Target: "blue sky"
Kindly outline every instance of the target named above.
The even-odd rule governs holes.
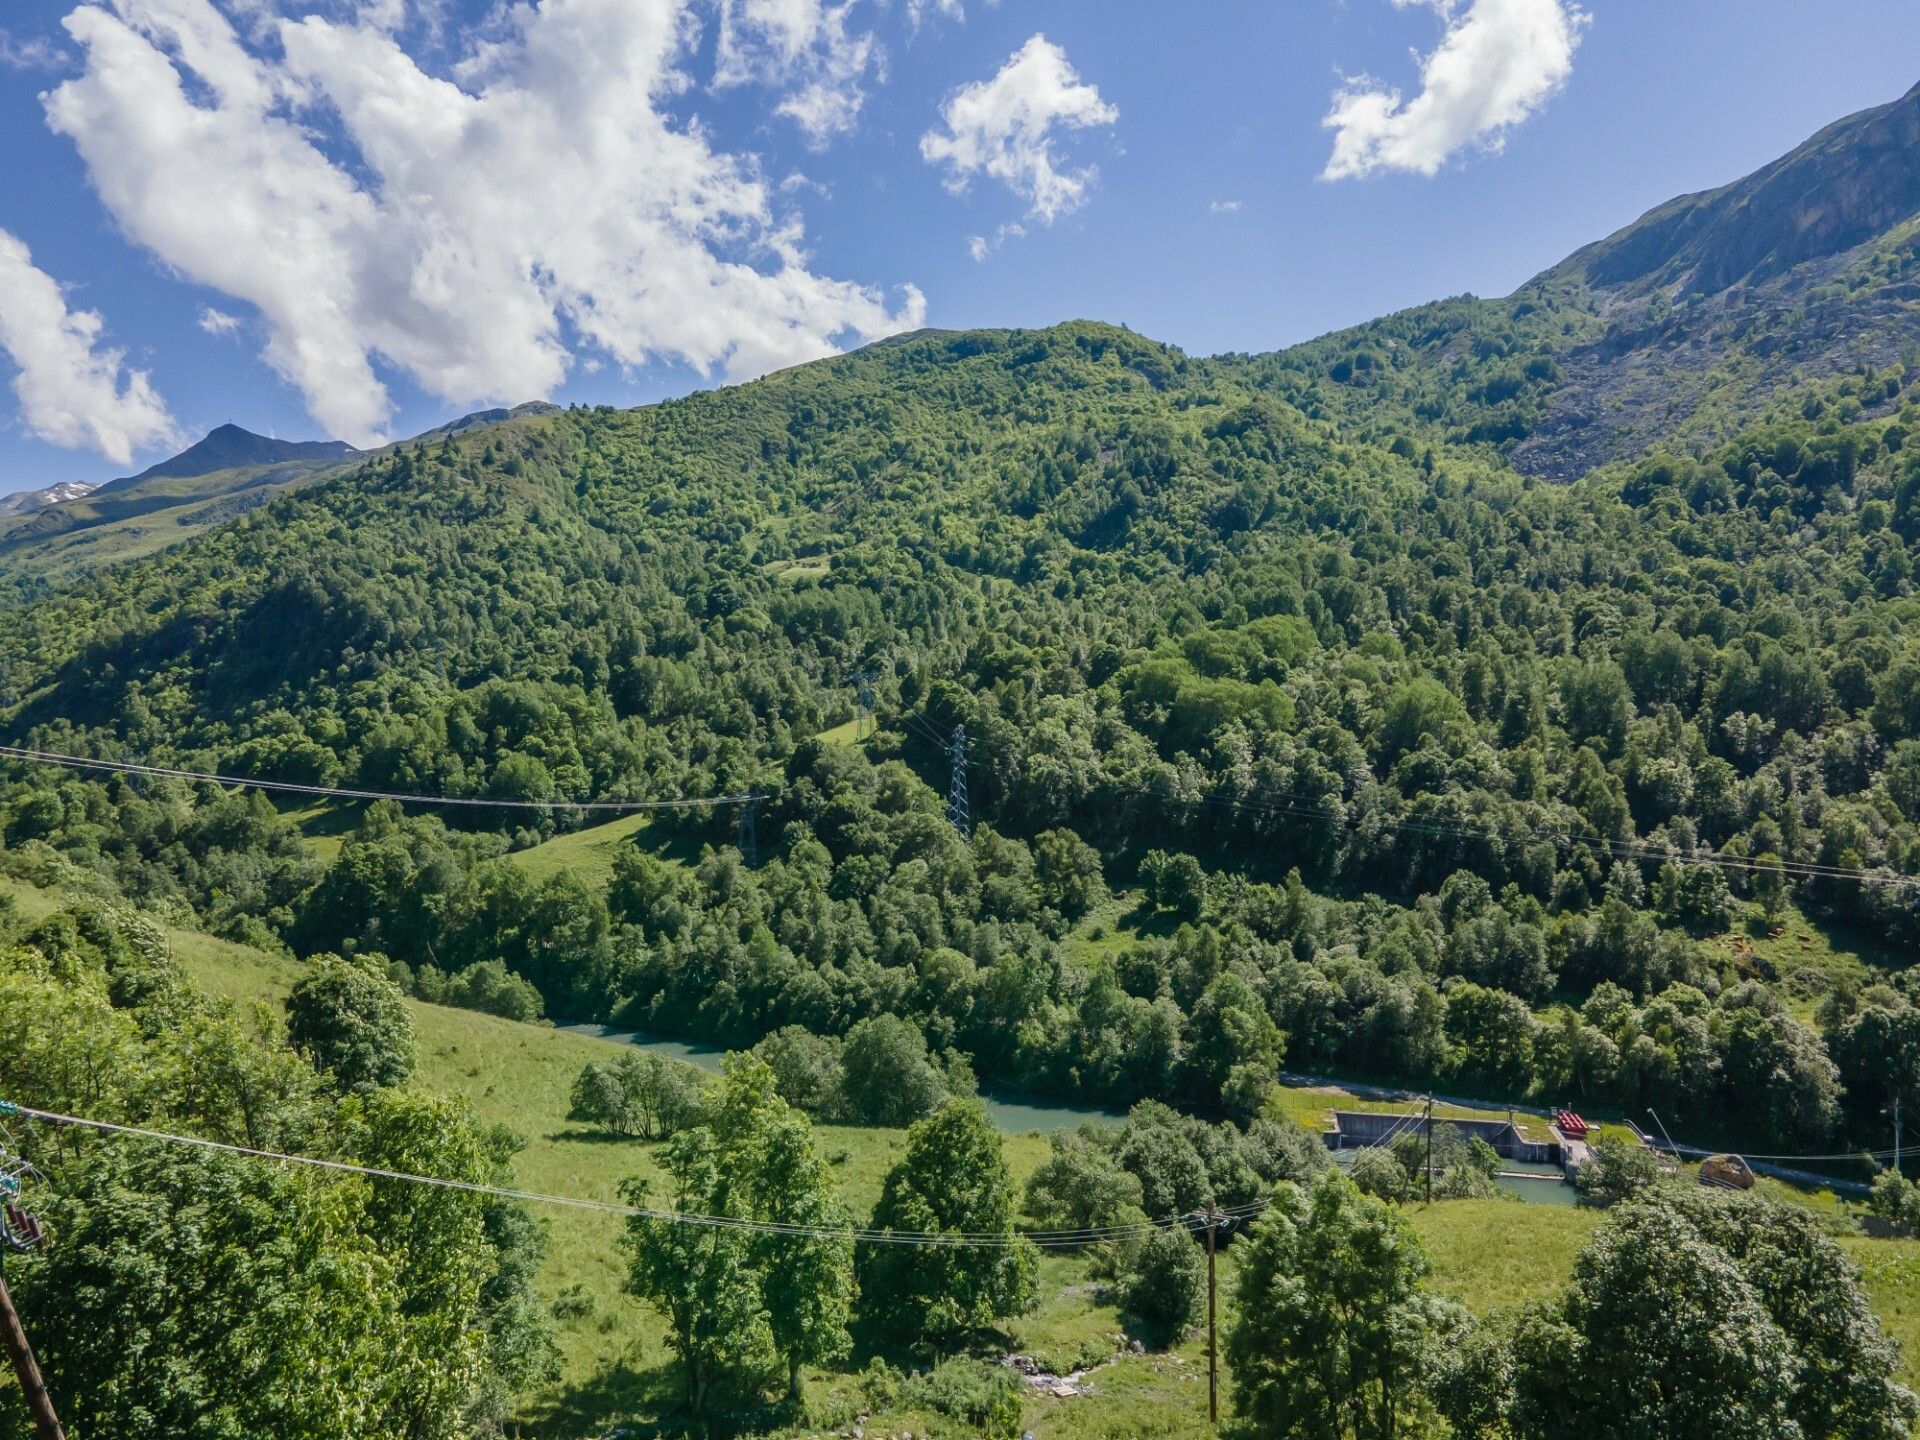
[[[1734,179],[1850,111],[1895,98],[1920,78],[1920,7],[1907,0],[1854,0],[1841,10],[1767,0],[1199,0],[1156,6],[1117,0],[550,0],[515,8],[480,0],[9,0],[0,46],[0,491],[129,473],[225,420],[289,438],[404,436],[481,405],[542,397],[633,405],[842,348],[905,325],[1039,325],[1081,316],[1121,322],[1196,353],[1270,349],[1443,294],[1499,294],[1671,195]]]

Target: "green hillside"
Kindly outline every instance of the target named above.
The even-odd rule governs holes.
[[[180,537],[137,515],[21,548],[0,638],[0,742],[363,793],[339,801],[0,761],[0,873],[144,920],[55,919],[7,952],[18,986],[75,990],[157,1078],[193,1073],[114,928],[166,922],[202,982],[247,997],[317,975],[356,1016],[326,1083],[294,1067],[270,1026],[245,1053],[280,1076],[335,1088],[295,1117],[353,1154],[363,1106],[427,1104],[382,1078],[410,995],[423,1087],[528,1140],[510,1163],[522,1184],[601,1196],[651,1164],[703,1204],[770,1205],[767,1154],[817,1134],[834,1192],[780,1202],[921,1217],[946,1167],[910,1151],[900,1127],[987,1153],[968,1090],[1132,1112],[1124,1130],[1061,1160],[1095,1172],[1099,1217],[1289,1197],[1323,1160],[1297,1129],[1332,1102],[1280,1084],[1299,1072],[1596,1115],[1866,1181],[1892,1142],[1887,1109],[1920,1098],[1920,471],[1912,147],[1920,93],[1840,124],[1746,182],[1664,208],[1500,302],[1456,298],[1272,355],[1202,359],[1109,324],[908,334],[854,353],[642,410],[516,411],[359,456]],[[1011,1344],[1073,1358],[1118,1323],[1084,1260],[1047,1260],[1033,1295],[1017,1249],[982,1300],[925,1261],[862,1260],[855,1359],[814,1366],[827,1430],[863,1412],[997,1382],[965,1365],[936,1381],[862,1372],[875,1332],[916,1362]],[[561,1378],[515,1384],[511,1414],[559,1435],[705,1406],[703,1359],[676,1368],[617,1292],[612,1229],[567,1222],[540,1274],[561,1331]],[[741,1139],[704,1127],[717,1159],[574,1134],[563,1116],[580,1067],[615,1050],[518,1021],[542,1016],[759,1051],[787,1099],[736,1095]],[[1560,1290],[1589,1219],[1501,1218],[1473,1198],[1423,1217],[1440,1290],[1478,1305]],[[1089,1434],[1186,1433],[1192,1347],[1126,1361],[1107,1381],[1146,1421],[1092,1404],[1060,1412]],[[1768,1244],[1807,1246],[1850,1214],[1703,1209],[1638,1210],[1642,1253],[1740,1248],[1720,1226],[1785,1226]],[[500,1281],[448,1323],[485,1323],[510,1375],[515,1211],[475,1251]],[[1911,1254],[1849,1238],[1890,1326],[1912,1338]],[[738,1310],[719,1333],[758,1336],[743,1257],[702,1280]],[[197,1118],[159,1079],[115,1103],[185,1125]],[[1012,1200],[981,1162],[981,1223],[999,1234]],[[1026,1138],[1007,1144],[1015,1181],[1055,1155]],[[1736,1295],[1752,1287],[1729,1254],[1694,1256]],[[1787,1353],[1749,1294],[1750,1352]],[[1327,1224],[1399,1225],[1348,1195]],[[592,801],[661,804],[621,819],[556,806]],[[604,1080],[594,1102],[618,1129],[627,1080]],[[766,1361],[740,1403],[769,1429]],[[1482,1156],[1452,1167],[1470,1195],[1494,1185]],[[476,1174],[495,1140],[451,1126]],[[1532,1343],[1493,1328],[1471,1332],[1511,1359]],[[56,557],[87,542],[120,560],[102,569]],[[856,740],[864,674],[876,724]]]

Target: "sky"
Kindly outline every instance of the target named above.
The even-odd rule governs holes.
[[[534,399],[632,405],[755,376],[913,327],[1038,326],[1081,317],[1121,323],[1197,354],[1269,350],[1447,294],[1499,295],[1673,195],[1734,180],[1845,114],[1896,98],[1920,79],[1920,4],[1859,0],[1835,9],[1781,0],[732,0],[6,0],[0,32],[0,492],[129,474],[229,421],[271,435],[378,444],[482,407]]]

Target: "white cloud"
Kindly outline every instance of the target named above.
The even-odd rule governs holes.
[[[36,36],[21,40],[15,39],[5,28],[0,28],[0,67],[18,70],[58,70],[66,63],[66,56],[52,40],[43,36]]]
[[[962,0],[908,0],[907,11],[910,28],[916,31],[931,17],[936,16],[962,22],[965,18]]]
[[[1451,0],[1394,0],[1395,6],[1428,5],[1441,15],[1447,26],[1438,47],[1421,61],[1421,92],[1408,102],[1397,89],[1362,76],[1338,91],[1323,124],[1335,132],[1334,148],[1321,177],[1329,180],[1366,176],[1387,169],[1432,176],[1453,154],[1474,143],[1497,152],[1509,130],[1534,114],[1567,80],[1586,16],[1571,0],[1470,0],[1463,13]]]
[[[624,367],[674,361],[737,381],[923,323],[924,300],[906,285],[896,308],[876,289],[816,274],[796,223],[774,213],[772,192],[750,160],[718,150],[705,129],[675,122],[664,106],[690,83],[680,67],[697,36],[689,0],[550,0],[513,7],[446,77],[426,72],[380,24],[264,18],[269,44],[241,36],[207,0],[115,0],[77,7],[64,23],[85,54],[85,71],[45,97],[50,124],[74,141],[104,202],[124,231],[185,277],[254,307],[267,337],[265,354],[331,434],[364,445],[380,438],[393,406],[375,362],[400,370],[451,405],[506,403],[553,393],[577,359],[597,354]]]
[[[929,130],[920,141],[921,156],[929,163],[948,167],[947,187],[962,192],[974,175],[984,173],[999,180],[1028,203],[1029,216],[1046,224],[1082,205],[1095,174],[1094,166],[1063,170],[1054,149],[1055,127],[1074,129],[1113,125],[1119,111],[1103,100],[1095,86],[1081,81],[1061,48],[1036,33],[1015,53],[992,79],[963,86],[949,97],[941,111],[946,130]]]
[[[174,423],[145,372],[127,368],[123,351],[101,345],[104,323],[97,311],[70,310],[56,280],[34,265],[28,247],[11,233],[0,229],[0,347],[19,369],[13,383],[25,428],[36,437],[64,447],[91,449],[117,464],[128,464],[137,450],[177,438]]]
[[[224,337],[235,333],[241,325],[240,318],[210,306],[202,306],[198,320],[199,327],[208,334],[218,337]]]
[[[1239,212],[1243,207],[1243,202],[1238,199],[1217,199],[1209,203],[1209,212],[1215,214],[1229,214]]]
[[[1027,233],[1024,226],[1015,221],[998,225],[992,236],[976,235],[968,237],[967,247],[970,257],[977,263],[982,263],[1001,248],[1010,240],[1024,237]]]
[[[795,121],[816,146],[853,128],[866,97],[865,77],[883,64],[879,47],[872,33],[850,31],[848,21],[856,0],[833,4],[825,0],[720,0],[714,84],[722,88],[750,83],[794,87],[777,106],[775,112]]]

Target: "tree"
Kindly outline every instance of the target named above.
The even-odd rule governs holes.
[[[1658,1193],[1651,1203],[1682,1216],[1708,1242],[1730,1256],[1792,1348],[1796,1363],[1791,1411],[1808,1440],[1905,1440],[1920,1420],[1920,1399],[1898,1381],[1902,1357],[1870,1307],[1858,1269],[1808,1209],[1751,1195],[1678,1188]]]
[[[1057,910],[1069,920],[1076,920],[1104,902],[1108,898],[1099,852],[1071,830],[1057,829],[1041,832],[1033,841],[1034,874],[1043,903]]]
[[[1589,1160],[1575,1172],[1575,1181],[1579,1204],[1597,1208],[1609,1208],[1659,1183],[1662,1173],[1657,1158],[1648,1147],[1605,1135],[1593,1148]]]
[[[879,1231],[944,1232],[1005,1236],[1005,1244],[989,1247],[875,1244],[863,1252],[860,1280],[863,1314],[877,1335],[912,1345],[948,1341],[1029,1309],[1035,1298],[1038,1256],[1030,1243],[1013,1237],[1016,1200],[999,1137],[977,1101],[953,1101],[909,1130],[905,1155],[887,1173],[872,1223]]]
[[[630,1263],[627,1289],[661,1311],[669,1324],[668,1342],[682,1364],[687,1408],[697,1415],[709,1410],[719,1386],[751,1391],[762,1387],[778,1366],[773,1335],[762,1293],[753,1235],[742,1229],[632,1216],[624,1240]],[[726,1171],[726,1156],[710,1129],[697,1127],[672,1137],[661,1159],[667,1178],[666,1205],[677,1213],[747,1219],[745,1200]],[[648,1181],[631,1179],[621,1189],[630,1204],[643,1207],[657,1204]]]
[[[338,1182],[306,1170],[132,1141],[102,1149],[63,1173],[44,1218],[61,1240],[27,1262],[9,1262],[9,1275],[48,1384],[72,1433],[142,1440],[220,1440],[243,1435],[278,1435],[300,1440],[349,1440],[386,1431],[381,1418],[394,1397],[388,1360],[399,1343],[401,1320],[394,1260],[338,1192]]]
[[[568,1119],[601,1126],[618,1134],[651,1139],[668,1138],[700,1120],[703,1104],[699,1078],[689,1065],[655,1054],[631,1051],[611,1061],[589,1061],[574,1083]]]
[[[1083,1133],[1063,1132],[1051,1136],[1051,1155],[1029,1177],[1026,1188],[1026,1209],[1040,1229],[1081,1230],[1124,1225],[1144,1221],[1141,1181],[1118,1165],[1105,1145]]]
[[[628,1221],[629,1289],[668,1317],[672,1345],[683,1363],[689,1409],[704,1413],[721,1390],[750,1397],[783,1369],[790,1401],[801,1398],[802,1367],[842,1353],[848,1342],[846,1326],[852,1295],[852,1237],[845,1214],[834,1195],[831,1171],[815,1147],[809,1122],[779,1096],[771,1068],[749,1055],[730,1056],[708,1123],[680,1132],[668,1143],[664,1157],[675,1212],[751,1222],[740,1228],[635,1216]],[[630,1181],[623,1191],[643,1206],[650,1192],[646,1181]],[[750,1226],[800,1227],[820,1234],[782,1233]]]
[[[1397,1202],[1404,1201],[1412,1192],[1406,1167],[1392,1150],[1370,1146],[1356,1155],[1348,1171],[1349,1177],[1362,1192],[1382,1200]]]
[[[1632,1206],[1604,1225],[1576,1262],[1573,1284],[1557,1310],[1523,1327],[1515,1343],[1515,1415],[1517,1432],[1547,1440],[1633,1440],[1656,1436],[1710,1435],[1728,1440],[1775,1440],[1796,1434],[1791,1418],[1793,1358],[1791,1347],[1731,1258],[1708,1243],[1681,1217],[1655,1206]],[[1604,1406],[1581,1404],[1580,1396],[1607,1395]]]
[[[1207,890],[1206,874],[1196,858],[1189,854],[1170,854],[1161,850],[1151,850],[1143,857],[1140,867],[1140,877],[1147,900],[1154,908],[1171,912],[1178,918],[1190,920],[1198,918],[1204,908]]]
[[[878,1015],[862,1021],[848,1032],[841,1051],[841,1089],[849,1116],[857,1122],[872,1125],[904,1125],[929,1114],[948,1097],[947,1080],[932,1063],[924,1036],[914,1024],[895,1015]]]
[[[1532,1074],[1536,1022],[1525,1002],[1516,995],[1459,980],[1447,988],[1446,1030],[1452,1047],[1448,1063],[1452,1071],[1490,1088],[1492,1093],[1510,1096],[1524,1094]]]
[[[358,1091],[404,1083],[412,1071],[415,1046],[413,1024],[404,995],[381,969],[323,954],[310,963],[309,971],[295,985],[287,1001],[288,1040],[343,1091]]]
[[[1252,1433],[1281,1440],[1384,1440],[1425,1433],[1433,1410],[1423,1382],[1434,1364],[1436,1339],[1451,1319],[1448,1307],[1420,1288],[1428,1266],[1416,1236],[1394,1207],[1366,1196],[1342,1176],[1329,1172],[1307,1192],[1282,1184],[1256,1230],[1236,1282],[1234,1315],[1224,1341],[1235,1410]]]
[[[843,1353],[850,1343],[847,1328],[853,1292],[853,1245],[847,1216],[836,1196],[832,1170],[819,1153],[808,1120],[779,1095],[773,1070],[752,1056],[730,1056],[710,1125],[739,1184],[743,1183],[752,1219],[767,1224],[830,1232],[826,1235],[761,1233],[755,1237],[755,1258],[774,1348],[787,1365],[788,1399],[797,1404],[802,1399],[802,1366],[823,1362]]]
[[[792,1105],[818,1117],[831,1117],[837,1112],[841,1099],[841,1049],[834,1037],[819,1035],[797,1024],[773,1031],[754,1046],[752,1051],[773,1070],[780,1094]]]
[[[440,1002],[517,1021],[539,1020],[544,1010],[539,990],[525,978],[509,973],[501,961],[494,959],[481,962],[451,977],[445,985]]]
[[[1186,1035],[1186,1059],[1189,1083],[1195,1095],[1206,1103],[1217,1103],[1235,1068],[1245,1066],[1253,1073],[1241,1082],[1259,1094],[1262,1076],[1270,1085],[1285,1053],[1284,1039],[1253,988],[1238,975],[1230,972],[1217,976],[1195,1002]]]
[[[1898,1171],[1887,1169],[1875,1176],[1869,1196],[1868,1209],[1871,1214],[1910,1233],[1920,1232],[1920,1182],[1909,1181]]]
[[[1183,1226],[1171,1226],[1154,1231],[1139,1245],[1119,1284],[1121,1307],[1147,1344],[1160,1349],[1178,1340],[1197,1319],[1205,1291],[1205,1262],[1199,1245]]]

